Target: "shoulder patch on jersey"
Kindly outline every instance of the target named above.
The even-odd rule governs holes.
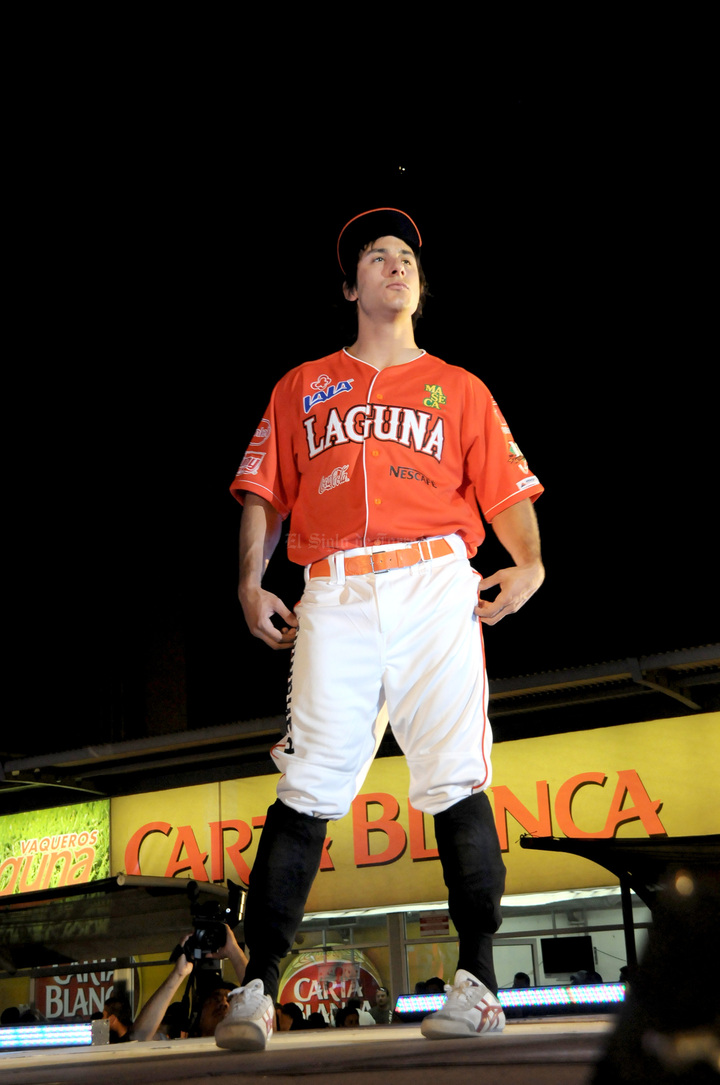
[[[327,374],[322,374],[318,379],[310,385],[313,394],[304,396],[303,401],[303,406],[306,414],[319,403],[325,402],[339,394],[352,391],[352,386],[355,379],[341,380],[334,384]]]
[[[260,453],[247,451],[237,472],[236,477],[243,475],[256,475],[265,457],[266,453]]]
[[[429,395],[422,401],[424,406],[431,407],[439,409],[448,402],[440,385],[436,385],[426,384],[424,389]]]
[[[249,446],[251,448],[264,444],[270,437],[272,430],[270,420],[263,418],[260,423],[255,432],[253,439],[250,441]]]
[[[526,459],[517,445],[513,440],[508,441],[509,457],[509,464],[519,466],[522,471],[527,474],[529,470]]]

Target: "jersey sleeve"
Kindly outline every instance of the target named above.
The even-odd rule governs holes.
[[[517,444],[501,411],[488,389],[481,381],[474,377],[470,386],[469,400],[463,421],[464,437],[468,451],[466,457],[467,485],[474,489],[476,499],[486,521],[490,523],[496,515],[512,505],[528,497],[534,501],[545,489],[530,469],[524,456]]]
[[[283,419],[283,404],[288,399],[283,393],[281,380],[274,390],[267,409],[256,430],[230,487],[230,492],[242,504],[244,492],[252,492],[268,501],[283,519],[289,514],[297,496],[298,476],[293,446],[290,440],[280,441],[279,436],[287,426],[287,419]]]

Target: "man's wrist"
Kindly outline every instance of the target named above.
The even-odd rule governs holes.
[[[241,578],[238,584],[238,595],[241,600],[244,598],[248,598],[255,594],[261,590],[261,582],[255,577],[248,577],[246,578]]]

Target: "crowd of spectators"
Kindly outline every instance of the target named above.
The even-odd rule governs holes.
[[[131,1003],[121,988],[113,989],[105,1001],[102,1012],[94,1013],[93,1018],[107,1020],[110,1044],[133,1041],[166,1040],[213,1036],[217,1025],[228,1013],[230,992],[243,981],[248,959],[228,926],[225,944],[216,952],[203,954],[203,967],[196,968],[197,962],[188,959],[183,949],[191,934],[186,935],[179,945],[172,971],[145,1003],[134,1020]],[[275,1025],[277,1032],[388,1024],[392,1015],[388,989],[380,985],[376,992],[374,1005],[366,1011],[361,998],[351,998],[328,1019],[322,1011],[311,1012],[306,1019],[301,1007],[295,1003],[276,1004]],[[35,1010],[12,1007],[3,1011],[1,1025],[39,1022],[42,1018]],[[220,971],[212,968],[213,962],[227,960],[235,971],[236,983],[225,980]],[[188,996],[194,982],[193,1007]],[[184,983],[185,993],[177,1000]]]

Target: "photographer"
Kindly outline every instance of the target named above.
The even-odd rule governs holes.
[[[225,982],[219,971],[205,974],[201,999],[191,1034],[195,1036],[213,1036],[217,1024],[227,1013],[229,992],[242,983],[248,960],[243,950],[238,944],[230,927],[226,926],[227,933],[224,945],[215,952],[207,952],[202,955],[202,961],[229,959],[237,978],[237,984]],[[183,981],[192,975],[194,967],[193,962],[181,951],[178,956],[172,972],[145,1004],[135,1022],[133,1030],[133,1039],[143,1041],[154,1039],[167,1010]],[[181,949],[193,935],[187,934],[180,944]]]
[[[134,1038],[132,1034],[132,1011],[128,999],[118,996],[113,993],[105,1001],[101,1017],[109,1022],[109,1040],[111,1044],[131,1041]]]

